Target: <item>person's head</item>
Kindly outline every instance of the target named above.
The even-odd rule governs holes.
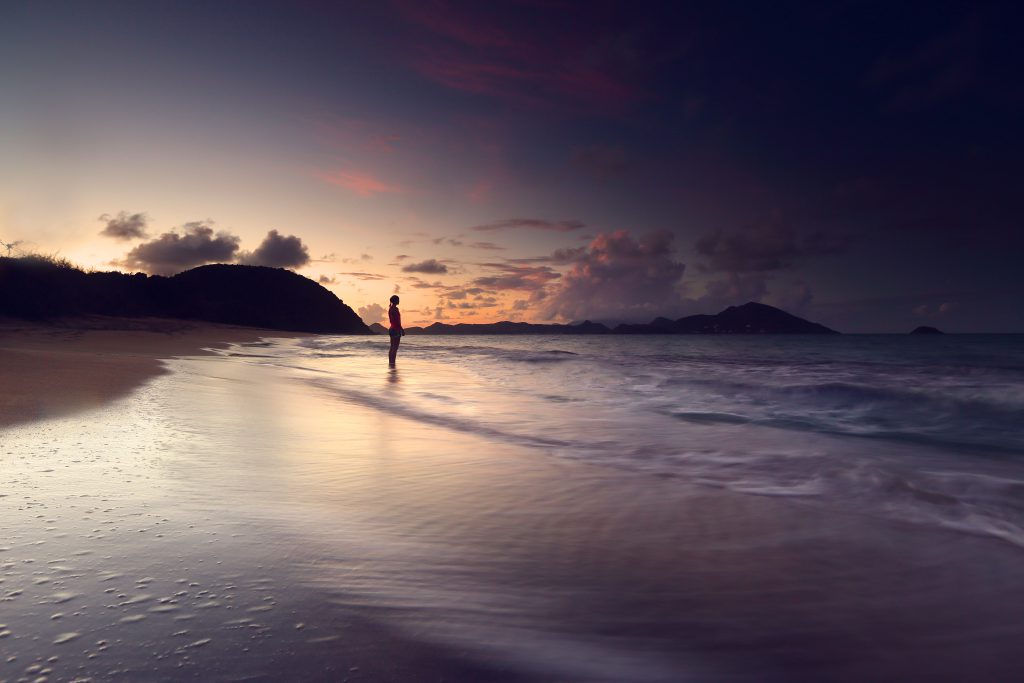
[[[399,303],[399,298],[397,295],[393,295],[390,297],[390,301],[391,305],[398,305]]]

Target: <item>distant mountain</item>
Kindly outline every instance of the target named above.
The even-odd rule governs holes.
[[[488,324],[448,324],[436,322],[426,327],[411,327],[405,328],[407,334],[420,335],[462,335],[501,334],[506,335],[539,334],[609,334],[609,329],[602,324],[585,321],[577,325],[551,324],[537,324],[521,322],[502,321]]]
[[[739,306],[730,307],[715,315],[693,315],[676,320],[660,317],[647,324],[621,324],[611,330],[604,324],[587,321],[577,324],[537,324],[506,321],[488,324],[454,324],[435,323],[424,328],[418,327],[406,328],[407,333],[432,335],[443,334],[465,335],[510,334],[761,334],[839,334],[825,326],[805,320],[774,307],[753,302]]]
[[[388,328],[386,328],[380,323],[375,322],[368,326],[370,330],[373,334],[383,335],[381,334],[388,334]]]
[[[319,284],[288,270],[263,267],[224,264],[203,266],[169,277],[111,272],[84,272],[65,262],[36,257],[0,259],[0,315],[32,319],[82,315],[103,315],[119,317],[165,317],[294,331],[323,333],[368,334],[369,330],[352,309]]]
[[[910,332],[910,334],[915,335],[939,335],[944,334],[942,331],[934,327],[928,326],[919,326]]]
[[[839,334],[836,331],[819,324],[808,321],[769,305],[753,302],[749,302],[740,306],[731,306],[715,315],[702,314],[685,317],[675,320],[660,317],[647,324],[631,325],[620,325],[612,331],[618,334]]]

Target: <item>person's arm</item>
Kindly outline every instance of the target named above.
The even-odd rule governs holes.
[[[398,326],[400,330],[401,334],[401,336],[405,336],[405,331],[401,321],[401,315],[400,311],[396,311],[398,320]]]

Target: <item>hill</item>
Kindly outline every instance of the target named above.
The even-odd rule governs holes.
[[[493,334],[510,335],[533,334],[605,334],[610,331],[606,326],[588,321],[575,325],[553,324],[537,324],[521,322],[502,321],[488,324],[448,324],[436,322],[426,327],[414,327],[406,328],[406,334],[415,334],[436,335],[440,334],[453,335],[468,335]]]
[[[753,302],[739,306],[733,306],[713,315],[704,314],[689,316],[676,320],[660,317],[647,324],[621,324],[612,329],[603,324],[586,321],[575,325],[549,324],[538,324],[505,321],[487,324],[448,324],[436,322],[426,327],[406,327],[407,334],[435,335],[440,334],[465,335],[572,334],[839,334],[825,326],[808,321],[771,306]]]
[[[839,334],[836,331],[819,324],[811,322],[769,305],[753,302],[749,302],[740,306],[731,306],[715,315],[702,314],[685,317],[675,320],[664,318],[657,318],[650,323],[637,325],[618,325],[613,332],[621,334]]]
[[[66,262],[38,257],[0,258],[0,315],[36,320],[77,315],[102,315],[118,317],[163,317],[304,332],[355,334],[368,334],[369,330],[351,308],[319,284],[288,270],[254,266],[220,264],[203,266],[168,277],[112,272],[84,272]]]

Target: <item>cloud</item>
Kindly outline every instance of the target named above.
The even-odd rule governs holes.
[[[626,157],[624,149],[619,145],[609,145],[595,144],[588,146],[575,148],[571,153],[570,160],[573,166],[583,171],[602,182],[622,175],[626,167]]]
[[[575,262],[585,257],[587,253],[587,247],[579,247],[575,248],[561,248],[557,249],[549,255],[544,256],[508,259],[509,263],[549,263],[555,265],[567,265]]]
[[[492,242],[473,242],[468,245],[469,247],[478,249],[487,250],[506,250],[506,248],[496,244]]]
[[[953,302],[946,301],[936,305],[922,304],[914,308],[913,312],[916,316],[929,318],[930,317],[937,317],[944,316],[950,313],[958,306]]]
[[[401,268],[403,272],[407,272],[431,274],[443,274],[448,273],[448,266],[434,259],[428,259],[421,262],[409,264]]]
[[[705,286],[705,294],[697,300],[702,312],[716,312],[721,308],[749,301],[759,301],[767,292],[767,284],[764,276],[760,274],[747,274],[731,273],[725,278],[708,282]]]
[[[416,277],[406,278],[411,281],[411,287],[415,289],[433,289],[444,288],[444,285],[439,281],[434,282],[432,283],[426,282]]]
[[[598,27],[593,21],[581,22],[576,13],[540,7],[522,8],[517,12],[528,22],[525,26],[472,5],[452,6],[403,1],[397,3],[401,15],[421,29],[410,48],[410,66],[424,77],[445,87],[463,92],[495,98],[528,108],[562,107],[606,111],[639,98],[641,93],[631,66],[636,62],[636,45],[624,50],[623,29],[621,23],[609,21]],[[573,40],[564,40],[571,33]]]
[[[614,232],[599,234],[547,295],[537,310],[543,319],[563,318],[567,319],[604,318],[647,320],[659,315],[671,315],[680,310],[683,303],[678,286],[686,265],[675,260],[671,232],[661,231],[634,237],[625,229]]]
[[[499,291],[510,290],[541,292],[552,281],[562,276],[549,267],[545,266],[528,266],[505,263],[484,263],[483,267],[499,271],[497,275],[482,276],[473,280],[472,284],[486,289]]]
[[[333,285],[337,283],[336,278],[325,275],[321,275],[318,279],[318,282],[323,285]]]
[[[487,200],[492,192],[495,185],[494,181],[488,180],[479,180],[474,185],[467,193],[467,197],[471,202],[479,203]]]
[[[264,266],[278,268],[297,268],[308,264],[310,260],[308,249],[297,236],[281,236],[277,230],[271,230],[260,244],[254,251],[239,254],[239,262],[248,265]]]
[[[389,193],[400,193],[404,191],[401,187],[387,183],[365,172],[346,170],[336,171],[314,171],[313,176],[326,183],[349,190],[363,197],[370,197],[378,194]]]
[[[384,320],[386,311],[380,304],[374,303],[359,308],[357,312],[360,317],[367,326]]]
[[[183,234],[168,232],[149,242],[139,244],[130,251],[120,265],[130,268],[140,269],[155,274],[170,275],[205,263],[226,262],[233,261],[239,248],[239,237],[222,231],[215,234],[212,228],[201,222],[192,222],[183,225]]]
[[[409,255],[405,254],[399,254],[394,257],[395,261],[401,261],[409,258]]]
[[[786,286],[777,287],[773,285],[772,289],[767,295],[760,298],[761,301],[795,314],[805,314],[810,308],[814,298],[813,289],[805,282],[801,280]],[[759,300],[757,299],[749,298],[745,300]]]
[[[924,109],[966,94],[978,83],[979,69],[985,40],[976,16],[961,23],[952,31],[934,36],[899,55],[887,55],[877,60],[863,80],[866,85],[882,89],[890,94],[890,105],[896,110],[909,111]]]
[[[575,220],[552,221],[534,218],[512,218],[472,227],[471,230],[478,231],[492,231],[510,229],[531,229],[560,232],[570,232],[585,227],[585,223]]]
[[[369,281],[376,281],[388,279],[386,276],[379,274],[357,271],[355,272],[339,272],[338,275],[341,275]]]
[[[730,233],[719,231],[701,237],[696,243],[697,252],[707,258],[707,262],[700,264],[703,270],[714,272],[762,272],[792,268],[797,261],[813,256],[839,253],[846,249],[848,242],[845,237],[827,234],[820,231],[802,235],[775,216],[772,220],[747,230]]]
[[[130,214],[122,210],[115,217],[108,214],[101,215],[98,219],[106,224],[100,235],[124,241],[146,237],[147,216],[143,213]]]

